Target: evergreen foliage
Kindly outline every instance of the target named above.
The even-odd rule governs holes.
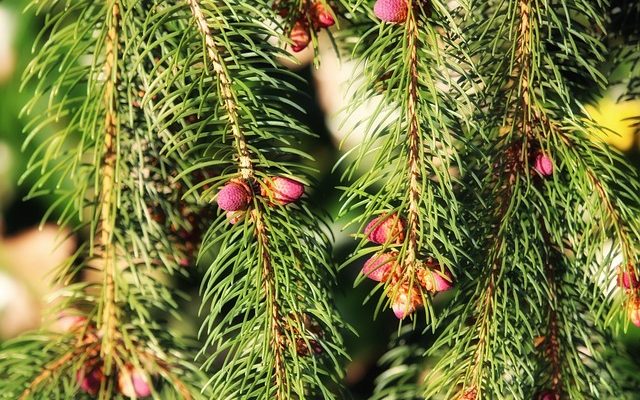
[[[53,213],[61,224],[89,238],[56,273],[55,281],[63,286],[44,329],[3,344],[0,350],[0,398],[133,398],[121,387],[128,369],[145,371],[154,399],[345,399],[342,368],[347,356],[341,336],[346,327],[332,303],[336,274],[326,217],[312,210],[301,191],[313,187],[313,158],[302,150],[302,139],[314,136],[302,121],[300,78],[279,65],[286,44],[313,46],[318,66],[317,33],[344,16],[337,41],[363,73],[350,81],[357,89],[348,117],[363,104],[376,104],[372,115],[359,123],[367,129],[364,142],[344,156],[341,217],[347,227],[358,230],[358,245],[343,266],[368,258],[356,284],[372,278],[370,298],[382,313],[391,308],[401,323],[382,364],[388,369],[377,380],[373,399],[544,399],[633,398],[640,385],[614,336],[632,322],[640,325],[640,178],[623,156],[592,137],[603,130],[584,107],[611,86],[621,84],[621,100],[638,97],[640,56],[639,7],[637,2],[589,0],[392,1],[228,0],[139,1],[35,0],[28,11],[45,15],[46,23],[24,82],[37,88],[24,114],[30,120],[26,143],[38,143],[25,176],[38,176],[29,197],[49,194],[43,187],[58,187]],[[186,274],[197,264],[203,267],[200,343],[163,330],[168,316],[180,318],[179,297],[169,278]],[[442,311],[436,307],[439,294],[455,286],[456,291]],[[426,348],[415,337],[435,335],[435,343]],[[73,190],[62,189],[61,176],[73,179]],[[46,114],[30,115],[43,102],[49,106]]]

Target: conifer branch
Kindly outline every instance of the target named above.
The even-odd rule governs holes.
[[[422,193],[421,170],[420,164],[424,158],[423,148],[420,138],[420,128],[417,114],[418,100],[418,48],[418,24],[414,10],[410,9],[407,21],[406,29],[408,52],[408,84],[406,112],[408,121],[407,125],[408,157],[408,200],[409,204],[407,210],[407,250],[406,257],[403,261],[405,268],[402,280],[409,280],[409,290],[412,290],[419,254],[418,237],[420,230],[420,197]]]
[[[198,0],[187,0],[191,9],[199,30],[201,33],[205,42],[206,50],[214,71],[218,79],[219,91],[221,99],[224,105],[235,142],[238,155],[239,173],[243,179],[248,180],[253,179],[253,166],[245,137],[238,117],[236,99],[232,89],[231,79],[226,66],[218,48],[217,48],[207,21],[203,13]]]
[[[115,218],[112,213],[115,209],[116,191],[116,167],[118,154],[115,149],[118,131],[118,122],[116,92],[116,88],[118,80],[118,55],[119,38],[118,33],[120,17],[119,2],[114,0],[109,10],[110,14],[107,18],[107,33],[105,47],[105,60],[103,70],[105,82],[104,97],[105,121],[105,130],[103,154],[102,179],[99,200],[101,204],[99,221],[101,254],[104,277],[103,287],[102,326],[104,330],[101,351],[107,370],[110,371],[112,358],[114,351],[118,322],[117,311],[116,287],[117,251],[112,243],[115,225]]]
[[[280,307],[277,296],[277,288],[269,250],[269,241],[261,212],[257,208],[252,212],[255,224],[255,228],[259,251],[261,260],[263,288],[267,304],[267,309],[270,314],[270,345],[274,352],[273,370],[274,370],[276,390],[274,397],[277,400],[287,400],[289,393],[285,390],[288,386],[286,370],[284,365],[285,361],[285,354],[286,338],[283,333],[282,318]]]

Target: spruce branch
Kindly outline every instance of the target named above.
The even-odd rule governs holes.
[[[143,72],[145,81],[162,83],[146,94],[144,101],[159,118],[154,128],[172,135],[162,152],[167,158],[181,152],[196,159],[177,176],[189,187],[185,195],[195,195],[204,203],[216,197],[223,213],[214,220],[203,240],[201,258],[213,257],[201,287],[205,320],[201,330],[205,342],[201,353],[203,370],[213,370],[207,387],[222,399],[247,398],[336,398],[339,391],[340,365],[344,356],[339,331],[343,326],[331,305],[330,289],[336,278],[329,257],[329,243],[321,217],[308,210],[301,192],[287,199],[276,185],[285,184],[304,189],[310,168],[301,162],[310,156],[297,148],[301,135],[311,135],[297,118],[301,111],[296,105],[297,77],[277,66],[274,60],[285,54],[266,40],[271,36],[278,36],[271,1],[218,3],[204,0],[180,2],[170,7],[156,1],[157,12],[151,18],[153,26],[162,26],[167,34],[159,36],[151,29],[142,34],[148,53],[162,55],[154,70]]]
[[[362,276],[384,282],[376,288],[382,289],[398,318],[404,318],[423,305],[429,320],[435,318],[430,299],[437,292],[452,286],[455,265],[465,254],[458,245],[463,235],[456,222],[459,212],[455,189],[457,171],[461,166],[457,153],[465,126],[458,117],[468,112],[469,100],[467,93],[476,84],[466,76],[472,62],[462,50],[454,19],[442,3],[426,4],[417,1],[408,3],[406,18],[398,24],[384,23],[376,27],[370,19],[357,20],[351,35],[361,35],[352,55],[361,61],[364,77],[356,82],[361,85],[348,112],[372,99],[379,99],[380,104],[371,117],[362,122],[366,127],[366,139],[353,154],[354,162],[344,171],[343,178],[351,177],[366,162],[372,166],[345,190],[341,216],[357,210],[360,215],[347,225],[360,223],[375,217],[364,229],[364,238],[382,246],[366,248],[363,240],[345,266],[357,258],[377,252],[366,262]],[[370,5],[358,5],[361,11]],[[383,258],[390,258],[390,262],[382,263]],[[441,21],[432,14],[442,15]],[[382,297],[379,306],[385,301]]]
[[[107,34],[105,46],[105,60],[103,70],[105,81],[104,97],[105,119],[105,131],[103,155],[102,178],[99,199],[101,204],[99,219],[100,238],[99,243],[102,259],[102,266],[104,275],[101,314],[100,318],[104,332],[101,354],[104,359],[107,373],[110,372],[118,320],[116,289],[117,282],[116,277],[116,250],[112,243],[115,225],[115,218],[113,214],[117,192],[115,178],[115,170],[117,163],[117,154],[114,149],[117,141],[118,126],[117,101],[115,96],[119,72],[117,67],[118,53],[118,34],[120,14],[119,1],[113,1],[107,21]]]
[[[167,333],[159,331],[150,316],[159,311],[174,312],[175,302],[167,283],[154,278],[175,271],[183,252],[168,227],[188,206],[186,200],[179,209],[166,192],[169,181],[158,181],[164,170],[176,162],[175,157],[163,157],[156,151],[166,137],[157,137],[147,124],[152,110],[142,108],[131,96],[139,82],[129,63],[135,59],[139,43],[134,32],[146,23],[140,16],[147,11],[145,4],[129,4],[115,0],[95,4],[86,0],[59,10],[56,1],[35,4],[48,15],[42,50],[31,63],[25,78],[54,83],[49,86],[38,85],[33,101],[25,108],[28,114],[39,99],[49,96],[50,106],[47,114],[35,116],[29,138],[41,133],[45,124],[62,119],[67,123],[37,150],[44,156],[31,162],[27,174],[41,170],[40,186],[50,179],[50,170],[67,171],[76,183],[73,191],[61,194],[61,200],[53,205],[63,207],[60,222],[80,230],[88,227],[89,239],[72,259],[59,268],[56,280],[67,285],[64,296],[51,312],[75,310],[71,325],[55,333],[56,323],[45,326],[42,335],[26,337],[0,348],[0,391],[9,398],[87,397],[120,398],[132,395],[122,383],[130,372],[146,376],[146,391],[158,398],[200,398],[208,393],[200,391],[204,378],[190,362],[190,355],[181,352],[189,348],[175,339],[167,340]],[[101,278],[87,284],[70,284],[82,271],[97,271]],[[151,379],[166,382],[154,388]]]

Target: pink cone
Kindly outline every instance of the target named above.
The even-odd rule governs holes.
[[[534,167],[537,172],[544,177],[548,177],[552,175],[554,170],[554,166],[552,160],[547,155],[543,153],[539,153],[536,157]]]
[[[449,271],[445,271],[444,273],[437,269],[421,268],[417,271],[418,280],[423,287],[428,291],[434,293],[447,291],[453,288],[453,276]]]
[[[105,378],[102,368],[102,362],[88,362],[76,372],[76,378],[80,386],[81,390],[91,395],[97,395]]]
[[[316,1],[312,7],[312,13],[314,21],[318,28],[327,28],[335,24],[335,20],[330,8],[326,6],[320,1]]]
[[[273,200],[282,205],[285,205],[297,201],[304,193],[305,188],[303,184],[297,181],[284,177],[275,176],[277,177],[266,178],[265,182],[267,190],[262,189],[262,194],[267,197],[271,196]]]
[[[225,211],[234,211],[243,210],[247,208],[251,200],[251,195],[248,190],[243,184],[236,182],[229,182],[218,192],[217,199],[218,206]]]
[[[377,0],[374,6],[374,12],[377,17],[384,22],[399,23],[405,22],[408,14],[408,5],[407,0]]]
[[[391,272],[397,256],[397,253],[393,252],[394,253],[383,253],[374,255],[366,261],[362,270],[363,275],[375,281],[381,282],[386,280]]]
[[[636,273],[631,270],[627,271],[620,271],[618,279],[618,285],[625,289],[629,289],[633,288],[638,287],[638,280],[635,274]]]
[[[400,289],[392,303],[392,308],[394,313],[397,318],[401,320],[413,313],[416,309],[422,305],[422,298],[419,290],[414,287],[412,287],[410,291],[404,288]]]
[[[311,40],[309,28],[304,22],[298,21],[294,25],[290,34],[290,37],[293,43],[291,47],[294,52],[299,52],[307,47]]]
[[[365,228],[365,233],[370,241],[380,244],[384,244],[390,241],[390,243],[400,244],[404,240],[405,234],[405,224],[403,219],[396,214],[395,213],[388,215],[384,214],[372,220]]]
[[[144,398],[150,396],[152,392],[150,379],[144,371],[136,368],[131,365],[127,365],[123,370],[119,371],[118,380],[118,390],[123,395],[130,398]]]
[[[86,324],[87,320],[86,316],[76,315],[65,312],[61,312],[57,320],[52,328],[55,332],[66,333],[71,332],[81,328]]]
[[[559,397],[555,392],[550,390],[548,390],[541,392],[538,396],[538,400],[557,400],[560,398]]]

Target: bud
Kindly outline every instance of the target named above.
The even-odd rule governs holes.
[[[217,199],[218,206],[225,211],[232,211],[245,210],[248,206],[251,200],[251,194],[248,188],[245,184],[238,182],[232,181],[228,183],[218,192]]]
[[[552,175],[554,170],[554,166],[552,161],[545,153],[540,153],[536,155],[535,161],[534,168],[538,173],[544,177],[548,177]]]
[[[266,179],[265,182],[266,190],[263,186],[260,193],[266,197],[270,197],[278,203],[284,205],[297,201],[304,193],[304,185],[294,180],[284,177],[275,176],[277,177],[271,177]]]
[[[390,241],[391,243],[400,244],[404,240],[405,234],[404,232],[405,228],[404,220],[396,214],[394,213],[390,215],[384,214],[372,220],[365,228],[365,235],[367,235],[369,240],[375,243],[384,244]]]
[[[377,0],[374,6],[374,12],[377,17],[384,22],[401,23],[405,21],[407,17],[408,13],[408,5],[407,0]]]
[[[293,43],[291,47],[294,52],[299,52],[303,50],[307,47],[311,40],[309,29],[306,23],[301,21],[297,21],[294,25],[290,34],[290,38]]]
[[[640,327],[640,299],[636,299],[631,302],[631,303],[628,310],[628,315],[630,320],[635,326]]]
[[[621,269],[618,275],[618,286],[625,289],[629,289],[638,287],[638,281],[634,271],[630,266],[629,270],[625,270]]]
[[[67,333],[75,331],[82,328],[86,325],[87,321],[86,317],[82,315],[73,314],[73,311],[64,311],[59,314],[57,321],[52,325],[52,330],[59,333]]]
[[[545,390],[540,393],[537,398],[539,400],[559,400],[560,396],[553,391],[551,390]]]
[[[402,319],[411,314],[422,305],[422,297],[420,291],[416,288],[412,286],[410,290],[403,286],[395,293],[395,297],[392,302],[392,308],[395,315],[398,319]]]
[[[152,386],[148,375],[143,370],[136,368],[130,364],[127,364],[123,369],[119,371],[118,378],[118,390],[123,395],[130,398],[142,398],[150,396],[152,392],[151,387]]]
[[[446,291],[453,288],[453,275],[448,271],[441,272],[439,269],[419,268],[417,272],[417,277],[420,284],[428,291],[434,293]]]
[[[398,252],[388,252],[374,255],[366,261],[362,270],[363,275],[375,281],[381,282],[382,281],[386,281],[390,273],[392,272]]]
[[[101,360],[94,359],[94,360],[89,361],[78,370],[76,374],[76,378],[81,390],[91,395],[97,395],[105,379]]]
[[[326,6],[320,1],[316,1],[313,5],[311,10],[314,23],[318,28],[327,28],[335,24],[335,20],[330,7]]]
[[[308,343],[302,338],[296,338],[296,351],[299,356],[306,357],[312,354],[320,354],[323,352],[323,348],[317,340],[313,339],[308,339]]]

